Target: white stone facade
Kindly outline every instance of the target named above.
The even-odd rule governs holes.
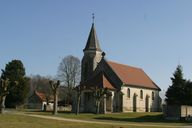
[[[129,86],[124,86],[123,88],[122,86],[123,100],[123,112],[134,112],[132,111],[141,112],[148,112],[159,111],[160,109],[161,100],[159,96],[159,90],[154,90],[150,89],[140,88]],[[129,90],[131,91],[128,91]]]
[[[159,96],[159,90],[142,88],[139,88],[131,86],[122,86],[121,92],[119,91],[111,91],[111,96],[107,97],[104,98],[101,102],[101,107],[100,105],[101,113],[108,112],[157,112],[161,110],[161,99]],[[83,91],[82,96],[81,94],[80,112],[90,112],[94,113],[96,109],[95,100],[93,96],[91,91],[87,90],[88,91]]]

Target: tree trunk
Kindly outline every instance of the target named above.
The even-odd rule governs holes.
[[[104,109],[103,114],[106,114],[106,93],[104,97],[104,101],[103,105]]]
[[[77,104],[76,108],[77,106],[76,111],[76,115],[80,114],[79,113],[80,103],[80,94],[77,99]]]
[[[5,109],[5,100],[6,96],[2,96],[0,100],[1,103],[0,104],[1,105],[0,108],[0,114],[3,114]]]
[[[57,108],[58,104],[57,106],[58,102],[58,99],[57,92],[58,91],[54,92],[54,102],[53,111],[53,115],[56,115],[57,113]]]
[[[96,114],[99,114],[100,112],[100,101],[98,99],[96,106]]]

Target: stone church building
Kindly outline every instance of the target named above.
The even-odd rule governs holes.
[[[81,81],[79,86],[85,86],[81,94],[80,105],[80,112],[96,112],[96,102],[95,98],[93,94],[94,89],[93,87],[101,88],[105,88],[109,90],[110,94],[103,97],[100,104],[100,113],[109,112],[154,112],[160,110],[161,103],[161,99],[159,93],[161,90],[150,78],[141,68],[134,67],[106,60],[105,58],[105,54],[102,50],[100,46],[99,41],[97,37],[95,28],[93,23],[91,28],[85,48],[83,49],[84,55],[82,60],[81,71]],[[75,111],[77,106],[76,100],[74,100],[73,107],[73,111]]]

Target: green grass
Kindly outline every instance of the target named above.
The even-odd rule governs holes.
[[[59,113],[57,116],[59,117],[75,119],[87,120],[100,121],[114,122],[131,123],[141,123],[145,124],[162,125],[175,125],[177,126],[192,125],[192,122],[178,121],[169,121],[164,119],[162,113],[157,113],[153,112],[149,113],[135,113],[131,112],[129,113],[120,113],[102,114],[87,114],[83,113],[78,115],[76,115],[73,113]],[[52,112],[37,112],[33,113],[33,112],[30,114],[34,114],[47,115],[52,116],[51,113]]]
[[[18,115],[6,114],[4,115],[0,115],[0,128],[78,128],[91,128],[89,127],[98,128],[104,128],[104,127],[108,128],[112,128],[112,126],[103,125],[99,125],[80,123],[69,122],[59,121],[47,119],[38,118],[34,117],[24,116]]]
[[[145,126],[147,127],[139,126],[141,127],[136,126],[114,125],[94,124],[94,123],[92,124],[72,122],[59,121],[50,119],[46,119],[34,117],[27,116],[23,115],[9,114],[3,114],[5,115],[0,115],[0,128],[78,128],[76,127],[81,128],[153,128],[153,127]],[[160,127],[154,127],[156,128],[162,128]]]

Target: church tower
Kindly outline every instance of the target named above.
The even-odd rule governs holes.
[[[89,35],[86,45],[83,51],[84,53],[84,54],[81,64],[81,82],[83,82],[87,80],[91,75],[92,77],[92,74],[96,68],[98,63],[101,61],[102,55],[102,51],[100,47],[99,42],[97,37],[96,32],[94,25],[94,23],[92,23],[92,25]]]

